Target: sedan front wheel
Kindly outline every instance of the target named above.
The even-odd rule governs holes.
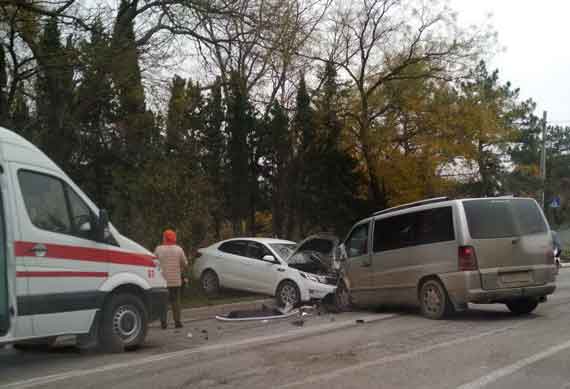
[[[283,281],[278,287],[276,293],[277,302],[279,306],[284,307],[288,305],[292,307],[297,307],[301,302],[300,292],[299,289],[295,283],[291,281]]]

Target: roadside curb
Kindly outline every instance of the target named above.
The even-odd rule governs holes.
[[[274,299],[270,298],[266,299],[261,299],[243,302],[215,305],[200,307],[182,309],[181,313],[182,315],[182,322],[189,322],[207,319],[214,319],[216,315],[220,315],[236,309],[253,310],[251,309],[261,308],[262,305],[274,305]],[[172,320],[171,316],[171,312],[169,312],[169,320]],[[158,326],[155,322],[151,327]]]

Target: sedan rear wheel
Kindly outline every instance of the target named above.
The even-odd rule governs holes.
[[[201,277],[201,285],[202,289],[207,296],[216,296],[219,291],[219,279],[217,275],[214,271],[210,270],[206,270]]]

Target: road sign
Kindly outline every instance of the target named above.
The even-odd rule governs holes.
[[[551,201],[550,206],[552,208],[560,208],[560,198],[561,197],[557,196]]]

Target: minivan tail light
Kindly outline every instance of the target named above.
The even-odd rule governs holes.
[[[468,271],[477,270],[478,268],[475,250],[472,246],[460,246],[458,252],[458,265],[459,271]]]

